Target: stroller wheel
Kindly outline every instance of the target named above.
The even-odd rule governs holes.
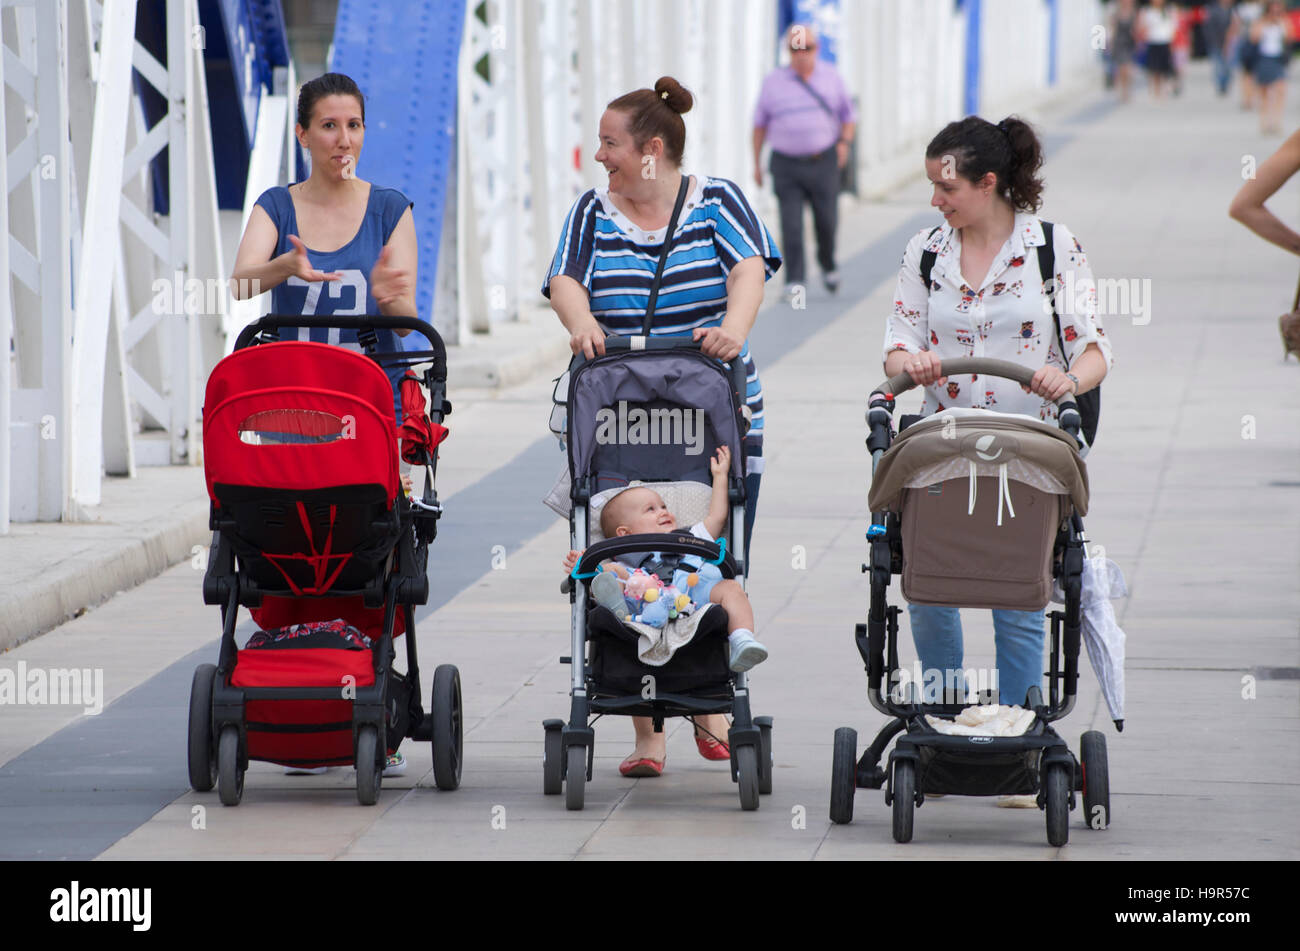
[[[758,809],[760,803],[759,780],[758,749],[754,745],[738,746],[733,751],[735,756],[741,806],[742,810],[751,811]]]
[[[772,729],[770,717],[756,717],[754,722],[760,729],[759,770],[758,782],[760,795],[770,795],[772,791],[773,763],[771,733]]]
[[[244,785],[244,770],[239,767],[239,729],[233,725],[228,725],[223,728],[219,741],[217,757],[218,765],[218,790],[221,803],[226,806],[236,806],[241,802]]]
[[[217,757],[213,740],[212,717],[212,697],[216,668],[210,664],[203,664],[196,668],[192,682],[188,726],[188,768],[190,784],[196,792],[209,792],[217,782]]]
[[[355,763],[357,782],[356,793],[359,804],[367,806],[374,805],[378,801],[382,780],[382,770],[379,763],[378,736],[377,729],[370,723],[358,728],[355,758]]]
[[[834,824],[847,824],[852,821],[856,783],[856,753],[857,733],[852,728],[845,727],[836,729],[834,736],[830,812],[829,817]]]
[[[566,808],[571,811],[579,811],[583,809],[585,797],[585,785],[587,769],[586,756],[586,748],[578,745],[571,745],[566,748],[565,753],[566,760],[565,771]]]
[[[545,729],[544,756],[543,766],[544,772],[543,790],[545,795],[558,795],[563,789],[563,760],[564,754],[561,729]]]
[[[894,840],[902,844],[912,840],[916,787],[914,762],[906,759],[895,759],[893,766],[892,789],[892,829]]]
[[[454,665],[444,664],[435,669],[432,696],[432,712],[433,726],[432,733],[434,776],[437,788],[446,791],[457,789],[460,785],[462,770],[463,736],[462,700],[460,679],[458,670]]]
[[[1058,763],[1049,764],[1046,772],[1045,787],[1047,837],[1050,845],[1057,847],[1064,846],[1068,841],[1069,832],[1068,819],[1070,788],[1070,776],[1065,766]]]
[[[1082,735],[1081,746],[1082,796],[1087,827],[1094,830],[1105,830],[1109,825],[1110,813],[1107,752],[1105,737],[1100,731],[1088,731]]]

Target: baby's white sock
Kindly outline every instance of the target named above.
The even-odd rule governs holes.
[[[732,645],[742,641],[755,639],[752,631],[744,628],[739,628],[730,633],[728,637],[729,641]]]

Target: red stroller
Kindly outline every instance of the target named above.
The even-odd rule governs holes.
[[[444,438],[446,351],[434,328],[412,317],[265,317],[241,331],[232,354],[218,363],[208,382],[203,413],[205,470],[214,532],[203,588],[205,603],[222,606],[223,630],[218,663],[198,666],[192,683],[188,737],[189,778],[196,792],[217,788],[223,805],[239,804],[250,759],[303,768],[356,764],[358,801],[369,806],[378,800],[384,762],[405,737],[432,740],[435,781],[439,789],[456,789],[460,783],[462,752],[461,688],[456,666],[440,665],[434,673],[430,714],[422,710],[414,628],[414,606],[428,602],[427,553],[441,511],[434,486],[438,443]],[[366,355],[335,345],[279,340],[280,327],[323,326],[356,330]],[[378,352],[378,330],[416,329],[430,341],[434,350]],[[409,500],[400,487],[397,440],[404,460],[427,467],[423,498]],[[403,426],[395,428],[393,387],[382,366],[400,369],[433,361],[421,380],[408,368],[402,384]],[[270,630],[239,650],[233,637],[239,605],[249,606],[258,627]],[[393,670],[395,636],[406,635],[407,672]],[[426,416],[420,382],[431,394]]]

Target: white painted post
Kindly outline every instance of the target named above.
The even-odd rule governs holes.
[[[189,44],[193,19],[194,0],[167,0],[168,137],[169,209],[168,272],[165,278],[181,282],[181,298],[185,301],[185,281],[194,275],[195,240],[192,209],[195,173],[194,163],[195,133],[192,111],[194,88]],[[187,302],[180,312],[165,317],[162,376],[168,406],[169,456],[171,464],[192,464],[196,459],[194,381],[197,343],[193,317]]]
[[[12,467],[10,447],[11,391],[11,340],[13,331],[12,306],[9,265],[8,188],[7,162],[0,162],[0,535],[8,534],[10,521],[10,495],[12,483]],[[6,120],[4,73],[4,57],[0,54],[0,143],[5,140]],[[3,29],[0,23],[0,47],[3,43]]]
[[[72,356],[73,411],[67,431],[72,450],[71,509],[100,503],[103,450],[103,394],[113,273],[120,234],[119,218],[124,154],[121,130],[127,123],[130,92],[132,45],[135,27],[136,0],[105,0],[96,97],[90,148],[90,177],[88,182],[80,261],[75,285],[77,293]]]
[[[70,155],[67,136],[66,41],[67,12],[65,0],[47,0],[36,8],[36,110],[39,120],[36,135],[37,156],[37,212],[40,225],[41,375],[38,451],[38,520],[56,521],[67,516],[70,459],[68,426],[71,406],[70,352],[71,348],[69,185]]]

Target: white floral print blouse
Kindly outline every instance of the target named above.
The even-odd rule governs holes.
[[[919,232],[907,245],[898,277],[893,311],[886,324],[884,356],[897,349],[913,353],[930,349],[944,359],[974,356],[1008,360],[1035,370],[1047,364],[1067,370],[1092,342],[1097,344],[1109,369],[1114,359],[1098,315],[1095,283],[1082,248],[1068,228],[1056,222],[1053,227],[1057,296],[1065,358],[1061,356],[1049,300],[1043,292],[1036,249],[1045,242],[1040,219],[1029,213],[1017,212],[1013,231],[993,261],[981,287],[973,290],[960,273],[961,234],[946,224]],[[982,408],[1055,420],[1056,406],[1037,395],[1025,393],[1016,382],[996,377],[963,374],[926,387],[921,413],[926,416],[949,407]],[[924,287],[919,269],[923,250],[936,251],[929,291]]]

